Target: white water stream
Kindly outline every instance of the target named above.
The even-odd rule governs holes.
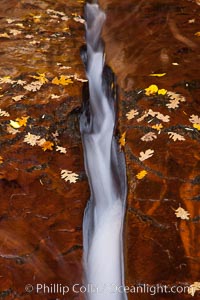
[[[114,135],[116,119],[116,100],[111,96],[110,87],[106,82],[106,78],[103,78],[104,74],[104,49],[101,37],[101,31],[105,18],[104,12],[99,8],[98,4],[86,4],[85,12],[86,20],[86,34],[87,50],[84,55],[87,75],[89,82],[89,103],[85,104],[80,120],[80,126],[84,151],[85,167],[90,187],[91,195],[85,210],[83,225],[84,260],[85,282],[86,287],[89,283],[91,287],[86,296],[87,300],[124,300],[128,298],[123,290],[124,280],[123,232],[123,227],[126,196],[126,173],[125,162],[123,152],[119,152],[119,147]]]

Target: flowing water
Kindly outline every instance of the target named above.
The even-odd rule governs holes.
[[[91,196],[89,201],[85,210],[83,225],[84,255],[85,284],[92,284],[93,288],[93,293],[88,292],[87,299],[96,300],[122,300],[126,299],[126,295],[121,287],[124,283],[123,246],[123,226],[126,195],[126,175],[125,162],[123,152],[120,152],[118,144],[114,135],[115,131],[116,117],[116,100],[111,90],[110,86],[115,83],[106,79],[113,76],[108,68],[104,66],[104,50],[103,43],[100,36],[102,27],[105,20],[105,14],[95,3],[86,5],[85,13],[86,17],[86,35],[87,49],[82,56],[86,66],[86,71],[89,82],[89,101],[85,101],[80,123],[84,152],[85,166],[90,186]]]

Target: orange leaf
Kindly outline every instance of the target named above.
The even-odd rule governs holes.
[[[50,142],[51,141],[47,141],[45,142],[41,145],[41,146],[43,150],[43,151],[50,150],[52,151],[53,149],[54,143]]]

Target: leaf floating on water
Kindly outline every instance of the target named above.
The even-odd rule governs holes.
[[[181,207],[179,207],[179,208],[175,210],[175,214],[177,218],[181,218],[183,220],[189,220],[189,216],[190,216],[189,212],[185,210]]]
[[[41,137],[30,133],[29,132],[26,136],[25,134],[24,141],[25,142],[30,145],[33,146],[37,145],[37,144]]]
[[[143,141],[149,142],[150,141],[154,141],[152,140],[157,139],[157,134],[156,136],[155,132],[150,132],[146,134],[140,139]]]
[[[145,170],[143,170],[136,175],[137,179],[141,180],[142,179],[147,175],[147,171]]]
[[[74,173],[71,171],[66,170],[62,170],[61,173],[61,178],[65,180],[66,182],[69,181],[71,183],[76,183],[78,179],[78,174]]]
[[[149,76],[156,77],[162,77],[166,75],[166,73],[161,73],[159,74],[149,74]]]
[[[0,110],[0,116],[7,117],[11,116],[10,115],[9,113],[1,109]]]
[[[60,146],[56,146],[56,151],[61,153],[66,154],[67,152],[66,148]]]
[[[194,296],[196,292],[196,291],[200,291],[200,282],[194,282],[193,284],[189,286],[188,290],[188,294],[191,294],[189,295]]]
[[[172,140],[173,139],[175,141],[185,141],[185,138],[181,135],[174,132],[168,132],[168,134]]]
[[[191,115],[189,121],[194,124],[200,124],[200,117],[196,115]]]
[[[124,147],[126,143],[126,132],[124,132],[121,136],[119,140],[119,142],[120,148]]]
[[[139,112],[137,110],[133,109],[129,111],[126,115],[127,119],[130,120],[134,118],[135,116],[139,114]]]
[[[153,156],[154,152],[154,150],[150,149],[149,149],[144,152],[140,152],[140,155],[139,160],[142,161],[143,161]]]

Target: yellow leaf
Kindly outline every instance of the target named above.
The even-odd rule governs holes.
[[[16,129],[20,128],[21,127],[19,123],[15,121],[11,120],[10,121],[10,126]]]
[[[167,90],[163,89],[159,89],[158,92],[159,95],[165,95],[167,92]]]
[[[124,132],[121,136],[119,140],[119,142],[120,148],[124,147],[126,142],[126,132]]]
[[[28,125],[27,124],[27,120],[29,119],[29,115],[28,117],[17,118],[16,120],[20,126],[20,127]]]
[[[56,77],[52,80],[52,83],[58,85],[65,85],[63,86],[68,85],[74,82],[72,80],[69,76],[61,75],[60,78]]]
[[[45,141],[41,146],[43,150],[44,151],[49,150],[53,150],[54,143],[53,143],[49,141]]]
[[[159,74],[151,74],[148,76],[157,77],[162,77],[166,75],[166,73],[161,73]]]
[[[45,77],[45,73],[38,73],[38,76],[29,76],[31,77],[38,80],[43,84],[47,83],[48,81],[49,80]]]
[[[1,33],[0,36],[0,38],[10,38],[10,36],[6,33]]]
[[[196,31],[195,36],[200,37],[200,31],[198,32],[197,33]]]
[[[193,124],[193,127],[198,130],[200,131],[200,124]]]
[[[157,85],[150,85],[149,87],[145,89],[145,94],[148,96],[153,95],[158,92],[158,88]]]
[[[136,175],[137,179],[141,180],[142,179],[147,175],[147,171],[145,170],[143,170]]]
[[[153,125],[152,128],[157,130],[160,131],[163,127],[163,125],[161,124],[155,124],[157,125]]]

